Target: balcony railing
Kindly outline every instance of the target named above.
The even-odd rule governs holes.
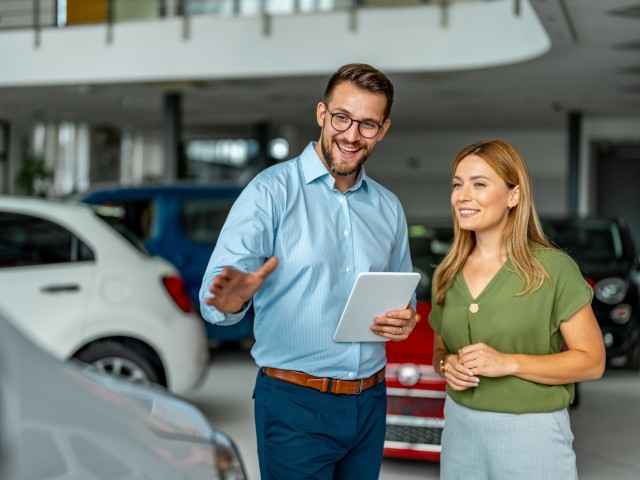
[[[111,41],[113,36],[111,28],[115,23],[174,17],[182,17],[185,21],[185,38],[189,35],[188,23],[191,16],[210,15],[229,17],[252,16],[261,16],[267,18],[273,16],[338,11],[347,11],[355,15],[358,10],[369,8],[398,8],[425,5],[436,5],[442,8],[442,22],[445,27],[448,20],[448,8],[453,4],[476,2],[490,2],[498,0],[0,0],[0,30],[31,29],[35,32],[36,46],[40,44],[40,33],[42,29],[67,27],[103,23],[110,27],[106,41]],[[512,0],[515,15],[520,13],[520,0]],[[263,30],[268,34],[268,27]],[[352,28],[356,28],[353,21]]]

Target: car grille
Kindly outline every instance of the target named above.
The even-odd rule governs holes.
[[[424,398],[396,395],[388,395],[387,414],[396,415],[437,418],[443,416],[444,398]]]
[[[441,440],[442,428],[421,426],[391,425],[387,424],[386,430],[385,441],[390,442],[399,442],[412,444],[435,445],[441,445]]]

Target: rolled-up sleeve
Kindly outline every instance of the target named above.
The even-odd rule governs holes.
[[[219,325],[232,325],[239,322],[244,316],[252,301],[247,302],[242,311],[232,314],[227,314],[204,302],[214,296],[209,290],[214,278],[227,266],[246,272],[256,271],[266,260],[273,255],[276,224],[275,202],[266,182],[258,176],[245,188],[232,207],[223,227],[209,261],[204,275],[199,293],[200,309],[203,318],[211,323]]]

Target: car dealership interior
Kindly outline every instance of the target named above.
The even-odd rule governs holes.
[[[61,458],[46,460],[70,478],[160,478],[168,472],[188,478],[260,479],[252,396],[257,370],[252,355],[254,310],[231,327],[207,324],[200,316],[199,291],[206,265],[235,199],[258,173],[296,157],[321,134],[315,114],[329,76],[345,63],[369,63],[387,74],[396,89],[389,130],[366,163],[366,174],[396,194],[406,214],[413,266],[422,276],[417,292],[418,325],[409,340],[387,347],[387,435],[380,479],[438,478],[445,385],[432,366],[433,335],[426,318],[431,307],[431,277],[451,246],[451,161],[466,144],[500,138],[512,144],[527,162],[542,228],[551,241],[575,260],[594,295],[592,305],[607,353],[607,369],[601,380],[580,383],[570,413],[580,479],[639,479],[637,451],[640,446],[640,94],[640,0],[3,0],[0,4],[0,230],[0,322],[13,324],[36,346],[20,347],[30,357],[34,347],[83,370],[122,377],[142,390],[79,382],[78,410],[90,412],[88,391],[136,425],[165,433],[160,444],[140,448],[139,477],[110,469],[106,460],[120,455],[109,439],[113,432],[96,420],[85,431],[105,433],[88,454],[67,455],[74,447],[69,425],[54,425],[50,434],[6,421],[19,391],[36,391],[0,382],[0,464],[0,478],[49,478],[35,470],[22,470],[20,449],[59,449]],[[183,430],[205,435],[213,453],[174,451],[168,436],[187,435]],[[167,467],[144,467],[161,448]],[[214,460],[195,462],[200,453]]]

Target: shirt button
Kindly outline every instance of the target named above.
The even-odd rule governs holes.
[[[346,272],[349,272],[351,270],[350,267],[346,267],[345,271],[346,269]]]
[[[355,375],[355,373],[353,372],[349,372],[348,375],[349,378],[353,378]]]
[[[349,233],[349,231],[347,230],[344,231],[344,236],[347,237]]]
[[[469,311],[472,313],[477,313],[479,310],[479,306],[477,303],[473,303],[469,305]]]

